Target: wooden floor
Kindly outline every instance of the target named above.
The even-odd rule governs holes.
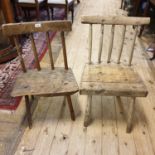
[[[144,51],[145,45],[142,40],[137,39],[134,63],[135,68],[142,77],[149,91],[149,94],[147,98],[137,98],[136,111],[134,122],[134,128],[131,134],[126,134],[126,121],[114,97],[107,97],[93,96],[92,112],[93,122],[88,128],[83,127],[84,112],[86,105],[87,97],[78,94],[72,95],[73,104],[76,114],[76,122],[71,121],[68,106],[63,104],[63,98],[59,97],[47,98],[40,98],[38,105],[33,114],[33,127],[31,130],[27,127],[15,152],[16,155],[94,155],[151,155],[155,154],[155,94],[155,89],[154,85],[155,81],[154,66],[153,62],[149,61],[148,56]],[[67,45],[69,66],[72,67],[76,78],[79,84],[84,65],[87,60],[87,40],[88,28],[80,23],[80,16],[82,15],[95,14],[114,15],[123,13],[119,9],[121,0],[81,0],[80,4],[76,6],[75,19],[72,32],[67,34]],[[62,66],[62,54],[61,52],[56,62],[57,66]],[[42,62],[43,66],[48,66],[46,55]],[[123,98],[127,109],[128,107],[129,98]]]

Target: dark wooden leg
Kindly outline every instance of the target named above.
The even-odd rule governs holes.
[[[80,0],[77,0],[77,3],[80,3]]]
[[[148,1],[147,4],[145,8],[143,16],[145,17],[149,14],[148,13],[150,7],[150,3]],[[140,29],[140,33],[139,33],[138,37],[141,37],[142,34],[144,29],[144,25],[142,25]]]
[[[28,18],[30,19],[31,16],[30,11],[31,10],[26,11],[28,12]]]
[[[54,10],[55,9],[51,8],[52,20],[54,19]]]
[[[121,0],[121,9],[123,9],[123,1],[125,0]]]
[[[68,17],[68,8],[66,4],[65,11],[65,18],[67,21]]]
[[[32,121],[31,108],[29,97],[29,96],[26,95],[25,98],[26,108],[26,112],[28,113],[26,113],[29,127],[31,130],[32,126]]]
[[[35,99],[34,95],[31,95],[31,99],[34,100]]]
[[[153,51],[153,55],[151,59],[150,57],[150,60],[154,60],[155,58],[155,51]]]
[[[48,6],[45,8],[47,8],[47,12],[48,20],[50,20],[50,14]]]
[[[71,96],[70,95],[65,96],[67,97],[67,100],[70,112],[71,118],[74,122],[75,119],[75,117],[74,110],[72,105]]]
[[[74,20],[74,3],[71,9],[72,17],[72,24]]]
[[[40,10],[38,6],[36,9],[36,14],[37,20],[40,20]]]

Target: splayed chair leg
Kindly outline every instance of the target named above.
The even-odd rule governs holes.
[[[72,104],[71,97],[72,96],[68,95],[66,96],[69,108],[70,112],[71,118],[74,122],[75,119],[75,117],[74,110]]]
[[[136,98],[134,97],[133,96],[133,101],[134,102],[130,103],[129,113],[127,123],[127,127],[126,132],[129,133],[131,132],[132,128],[133,119],[134,115],[135,107],[135,102]]]
[[[28,113],[26,113],[29,127],[31,130],[32,126],[32,121],[31,108],[29,97],[27,94],[25,97],[26,108],[26,112]]]
[[[92,95],[88,95],[88,97],[87,104],[85,112],[84,125],[86,127],[90,124],[92,120],[91,115],[91,109],[92,99]]]

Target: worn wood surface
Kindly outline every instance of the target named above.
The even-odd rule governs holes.
[[[71,22],[69,21],[41,21],[39,22],[34,22],[12,23],[5,25],[5,23],[2,27],[3,33],[8,36],[22,34],[28,33],[41,32],[45,32],[45,30],[48,31],[71,31]]]
[[[19,75],[16,80],[13,91],[12,92],[12,96],[16,96],[33,95],[37,95],[50,96],[59,95],[57,96],[68,94],[72,94],[78,91],[78,86],[76,82],[75,78],[71,69],[70,69],[66,71],[62,68],[55,68],[55,70],[47,69],[42,69],[42,70],[38,72],[37,70],[30,70],[25,73]]]
[[[147,95],[147,91],[146,87],[143,83],[141,78],[139,76],[131,67],[112,66],[104,65],[106,66],[100,65],[86,65],[84,69],[81,81],[80,88],[80,93],[83,94],[87,94],[87,93],[99,95],[104,95],[128,96],[139,96],[144,97]]]
[[[90,24],[88,23],[95,24],[105,24],[112,25],[110,24],[123,25],[142,25],[149,24],[150,22],[150,18],[142,17],[144,18],[136,17],[128,17],[130,18],[123,16],[119,16],[121,17],[115,16],[111,17],[110,14],[109,16],[105,17],[107,16],[82,16],[81,18],[81,22],[85,24]]]

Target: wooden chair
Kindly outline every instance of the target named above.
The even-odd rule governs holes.
[[[47,6],[48,9],[49,7],[48,12],[50,8],[52,15],[52,19],[54,19],[54,14],[53,16],[54,12],[54,8],[61,8],[65,9],[65,17],[67,20],[68,16],[68,11],[71,11],[72,17],[72,23],[74,19],[74,0],[46,0]],[[80,0],[77,0],[77,3],[80,3]],[[50,13],[48,13],[49,15],[50,17]]]
[[[34,22],[20,23],[6,24],[2,26],[3,33],[8,36],[13,36],[17,50],[20,62],[22,67],[23,73],[20,74],[17,78],[13,89],[11,95],[14,97],[20,96],[24,96],[25,98],[27,113],[27,117],[29,126],[31,129],[32,124],[31,109],[30,96],[41,96],[45,97],[60,96],[65,96],[67,99],[72,120],[76,120],[75,119],[74,111],[72,106],[71,95],[77,92],[78,92],[78,86],[77,84],[71,68],[68,68],[66,48],[65,42],[64,31],[71,31],[71,22],[67,21],[46,21],[42,22]],[[48,46],[51,68],[41,68],[33,36],[34,35],[32,34],[36,32],[45,32],[46,34],[46,41]],[[52,54],[52,50],[49,37],[49,31],[57,31],[61,33],[62,48],[63,50],[64,66],[66,67],[55,67],[54,64]],[[26,68],[26,66],[24,60],[22,56],[22,48],[21,50],[17,37],[18,36],[23,34],[30,34],[30,36],[31,44],[35,60],[35,63],[36,69],[32,69]]]
[[[89,45],[88,64],[85,65],[81,80],[80,87],[80,94],[88,95],[88,103],[86,109],[84,124],[87,127],[91,121],[91,109],[92,95],[116,96],[116,98],[121,104],[121,97],[123,96],[132,98],[133,102],[130,104],[129,115],[127,122],[127,132],[131,132],[132,122],[136,97],[146,97],[148,92],[143,82],[137,73],[131,66],[134,51],[134,47],[138,29],[138,25],[149,24],[150,20],[149,18],[124,17],[112,16],[106,17],[100,16],[82,16],[82,24],[89,24]],[[128,47],[129,53],[127,58],[129,63],[125,65],[120,61],[124,45],[124,41],[126,32],[126,27],[129,25],[135,25],[135,33],[133,36],[132,43],[130,48]],[[97,63],[95,64],[92,60],[96,59],[91,55],[94,55],[93,52],[96,53],[97,51],[92,51],[93,43],[93,36],[96,36],[93,28],[95,24],[101,25],[101,34],[99,42],[99,50],[97,58]],[[109,41],[109,49],[107,53],[107,59],[105,63],[101,61],[102,50],[103,46],[103,37],[105,25],[111,25],[110,36],[105,36]],[[118,46],[120,42],[120,46],[118,52],[118,59],[116,52],[113,48],[114,42],[115,30],[117,25],[121,25],[123,27],[121,41],[117,42]],[[111,63],[112,50],[117,58],[117,63]],[[125,51],[125,55],[128,52],[128,51]],[[116,40],[118,41],[118,37]],[[106,56],[105,52],[104,53]]]
[[[38,20],[40,20],[40,9],[41,7],[45,7],[46,5],[46,1],[44,0],[17,0],[16,4],[18,9],[18,10],[23,10],[25,15],[25,17],[28,21],[30,17],[30,10],[35,10],[36,12],[37,21]],[[21,11],[19,11],[20,13],[21,14],[22,14]]]

